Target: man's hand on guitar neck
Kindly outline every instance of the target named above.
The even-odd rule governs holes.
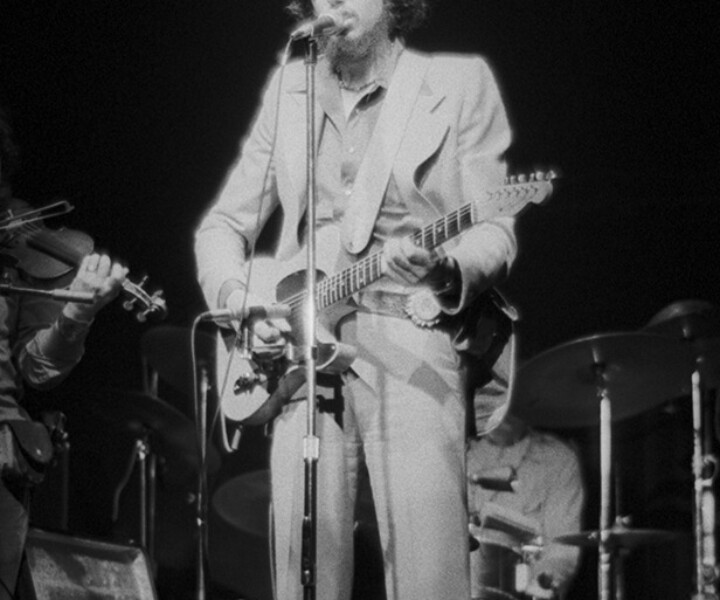
[[[417,246],[408,238],[390,239],[383,248],[383,271],[389,278],[398,283],[408,285],[427,284],[436,294],[450,297],[457,295],[461,283],[459,269],[455,260],[448,256],[441,257],[435,252]]]
[[[277,344],[284,340],[284,335],[291,331],[289,323],[283,319],[255,319],[250,324],[253,334],[253,345],[262,344]],[[243,289],[234,289],[227,297],[225,303],[225,307],[234,311],[240,315],[245,307],[267,304],[260,301],[251,294],[246,294]],[[237,330],[240,325],[240,321],[234,321],[230,324]]]

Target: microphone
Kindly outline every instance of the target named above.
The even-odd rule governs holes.
[[[290,35],[290,40],[295,40],[308,37],[312,37],[329,36],[337,34],[347,29],[347,20],[341,20],[340,17],[331,13],[323,13],[313,20],[307,21],[298,26]]]
[[[272,319],[276,318],[283,319],[288,318],[291,314],[291,307],[286,304],[269,304],[263,305],[246,306],[243,310],[228,309],[230,308],[210,310],[203,313],[199,316],[203,320],[212,320],[216,319],[223,320],[266,319]]]

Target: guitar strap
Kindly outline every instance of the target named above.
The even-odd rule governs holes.
[[[462,360],[466,374],[467,424],[468,437],[478,437],[486,434],[500,423],[511,408],[517,365],[517,324],[519,317],[517,310],[493,287],[480,296],[463,314],[458,316],[462,323],[454,333],[453,343]]]
[[[344,216],[341,231],[341,241],[346,250],[352,254],[358,254],[364,250],[368,243],[387,187],[398,150],[425,77],[431,58],[404,50],[399,58],[378,119],[358,172],[351,199]]]

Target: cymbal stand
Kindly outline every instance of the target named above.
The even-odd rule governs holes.
[[[611,402],[605,382],[605,365],[597,362],[593,366],[599,402],[600,420],[600,478],[601,496],[600,500],[598,586],[600,600],[611,600],[611,556],[610,539],[612,531],[611,512],[612,450],[612,436],[611,432],[612,414]]]
[[[139,493],[139,542],[141,547],[145,549],[154,569],[154,543],[156,488],[157,456],[152,450],[150,440],[150,433],[146,430],[136,438],[126,472],[114,492],[113,517],[113,522],[117,521],[119,514],[119,498],[128,481],[136,464],[138,467]]]
[[[698,364],[692,375],[693,452],[692,466],[694,483],[694,500],[693,507],[695,554],[695,587],[693,600],[718,600],[717,588],[718,568],[715,557],[715,501],[713,487],[716,469],[716,460],[709,452],[709,448],[704,448],[702,394],[700,369]],[[706,466],[711,466],[713,471],[710,477],[705,478],[703,472]]]
[[[303,444],[303,454],[305,463],[304,482],[304,514],[302,526],[301,576],[304,600],[314,600],[316,594],[317,506],[317,462],[319,458],[320,442],[316,432],[316,361],[317,351],[316,338],[317,334],[316,271],[316,250],[315,246],[316,216],[316,187],[315,92],[315,72],[318,51],[316,38],[310,36],[306,41],[305,63],[307,92],[306,99],[307,209],[307,264],[304,344],[305,348],[305,363],[307,386],[307,432]]]

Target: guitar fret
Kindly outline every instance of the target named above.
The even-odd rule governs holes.
[[[527,201],[542,201],[543,186],[523,184],[506,186],[486,192],[485,203],[486,211],[480,216],[475,202],[468,203],[412,233],[409,237],[415,245],[430,250],[446,242],[494,213],[497,215],[512,214]],[[318,302],[322,309],[346,298],[382,277],[382,252],[376,252],[352,264],[349,268],[330,276],[318,283]],[[548,193],[551,188],[546,184],[544,188]]]
[[[318,308],[320,309],[325,308],[328,304],[328,287],[326,283],[327,280],[322,280],[318,285]]]

